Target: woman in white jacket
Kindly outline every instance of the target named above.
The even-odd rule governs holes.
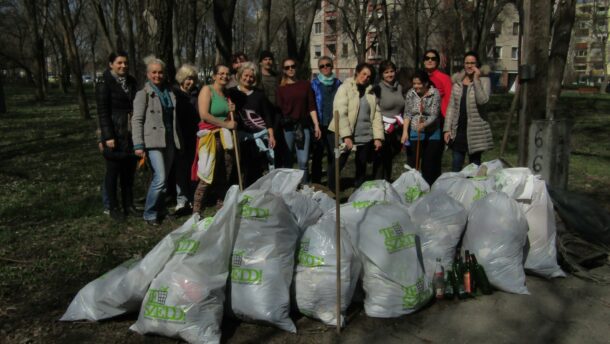
[[[384,136],[382,118],[378,106],[378,102],[371,84],[373,69],[368,63],[361,63],[356,66],[356,74],[354,78],[348,78],[338,89],[333,102],[334,116],[338,114],[339,118],[339,128],[335,127],[335,118],[329,125],[329,130],[335,133],[338,129],[340,138],[345,146],[339,159],[340,169],[344,167],[351,150],[356,150],[355,165],[355,177],[354,186],[359,187],[366,179],[366,164],[373,160],[373,156],[381,149]],[[329,188],[334,191],[334,177],[329,179]],[[334,175],[334,165],[329,166],[330,176]]]

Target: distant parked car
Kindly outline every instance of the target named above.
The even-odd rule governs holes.
[[[87,75],[83,75],[82,78],[84,84],[92,84],[93,82],[93,78],[91,76]]]

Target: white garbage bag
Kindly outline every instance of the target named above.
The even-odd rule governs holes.
[[[223,306],[228,275],[231,250],[235,236],[235,221],[237,209],[238,186],[232,186],[228,191],[222,207],[213,218],[207,218],[198,222],[195,230],[190,235],[186,235],[179,241],[172,257],[151,284],[146,295],[146,299],[142,304],[138,320],[130,329],[141,334],[152,333],[181,339],[191,343],[219,343],[221,335],[220,326],[223,315]]]
[[[318,204],[313,198],[303,193],[296,191],[288,193],[282,194],[282,197],[286,204],[289,208],[302,234],[302,232],[308,227],[314,224],[319,220],[323,213]]]
[[[298,169],[280,168],[276,168],[265,175],[249,186],[246,190],[263,190],[277,194],[282,194],[296,191],[304,175],[304,171]]]
[[[547,191],[545,181],[539,177],[535,177],[533,185],[532,199],[529,201],[518,201],[524,213],[529,226],[528,237],[530,246],[525,265],[525,269],[532,272],[547,278],[565,277],[565,273],[561,269],[557,263],[556,246],[556,225],[552,201]]]
[[[248,321],[258,321],[268,323],[290,332],[296,332],[296,328],[289,316],[290,306],[290,287],[293,275],[296,245],[299,234],[298,226],[283,199],[275,194],[261,190],[246,190],[240,197],[240,209],[238,213],[238,225],[239,230],[233,252],[230,282],[231,294],[231,307],[233,312],[238,318]]]
[[[467,177],[475,177],[479,171],[480,165],[478,165],[474,163],[471,163],[467,165],[459,172],[464,176]]]
[[[464,235],[462,247],[474,253],[478,261],[484,268],[491,284],[498,289],[508,292],[520,294],[529,294],[525,282],[525,275],[523,265],[524,246],[526,245],[528,227],[526,219],[519,205],[506,194],[499,192],[492,192],[482,199],[474,203],[469,213],[467,228]]]
[[[534,176],[529,168],[508,168],[497,172],[494,177],[495,179],[495,188],[497,191],[501,191],[505,193],[515,200],[531,200],[533,191],[534,181]]]
[[[336,255],[335,214],[325,214],[319,222],[307,228],[301,239],[295,276],[295,282],[296,302],[300,312],[307,316],[320,320],[328,325],[336,326],[337,322],[336,315]],[[341,326],[344,326],[344,313],[350,304],[361,272],[361,264],[347,232],[342,226],[341,236]]]
[[[182,236],[187,235],[194,229],[195,219],[190,217],[183,225],[166,236],[142,259],[129,260],[89,283],[79,291],[60,320],[65,321],[87,320],[94,321],[105,319],[120,315],[125,313],[137,311],[140,307],[150,283],[163,267],[174,252],[176,244]]]
[[[336,204],[334,199],[324,192],[320,190],[315,190],[309,186],[305,185],[299,192],[311,198],[316,202],[323,213],[333,208],[335,208]]]
[[[437,179],[432,186],[433,191],[439,190],[444,191],[450,196],[460,202],[466,210],[470,209],[472,203],[484,197],[489,193],[494,191],[494,182],[493,178],[487,177],[480,177],[466,178],[457,173],[452,175]]]
[[[402,202],[400,196],[392,186],[391,184],[384,180],[375,180],[371,181],[366,181],[357,189],[350,195],[348,202],[361,201],[380,201],[395,202],[397,203]]]
[[[457,245],[465,229],[468,213],[460,203],[449,196],[443,191],[436,190],[423,196],[414,203],[409,209],[409,213],[412,221],[417,226],[417,233],[421,239],[423,259],[426,274],[431,281],[433,278],[436,262],[436,258],[441,258],[442,266],[449,267],[453,262]]]
[[[399,204],[393,204],[374,202],[370,202],[365,216],[358,222],[346,222],[346,226],[356,225],[359,233],[358,249],[362,258],[364,268],[363,285],[366,294],[364,304],[366,315],[374,317],[396,317],[411,313],[424,306],[432,298],[432,291],[430,281],[425,274],[423,265],[420,239],[416,232],[415,225],[411,222],[406,206]],[[363,202],[358,207],[364,206]]]
[[[422,176],[420,172],[405,165],[408,170],[401,174],[402,175],[391,184],[400,196],[403,204],[409,205],[429,191],[431,190],[429,185]]]
[[[487,169],[485,175],[488,176],[493,176],[500,171],[505,168],[504,163],[499,159],[494,159],[494,160],[483,162],[481,166],[482,168],[483,166]]]

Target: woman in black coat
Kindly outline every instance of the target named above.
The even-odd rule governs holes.
[[[104,72],[103,76],[96,86],[96,97],[103,153],[106,163],[105,185],[109,200],[110,214],[114,220],[121,221],[128,215],[138,216],[138,213],[133,206],[133,184],[137,159],[133,152],[130,121],[133,110],[133,100],[137,90],[135,78],[128,74],[128,60],[126,52],[114,52],[109,55],[109,69]],[[118,208],[117,183],[120,178],[122,211]]]
[[[198,126],[200,119],[198,108],[198,98],[199,90],[197,86],[198,80],[198,73],[196,68],[192,65],[188,64],[184,64],[178,70],[175,77],[177,84],[174,86],[173,91],[176,97],[176,114],[183,141],[183,145],[177,154],[174,163],[176,183],[177,203],[175,210],[178,215],[191,213],[194,193],[198,183],[191,180],[191,166],[195,157]]]

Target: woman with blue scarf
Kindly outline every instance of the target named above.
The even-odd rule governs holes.
[[[143,218],[150,226],[159,226],[161,219],[159,214],[164,207],[163,200],[163,195],[166,191],[167,178],[178,148],[180,150],[180,140],[177,128],[175,108],[175,96],[164,80],[165,63],[154,56],[149,56],[144,59],[147,70],[147,80],[142,90],[137,92],[134,102],[134,112],[132,120],[133,139],[135,154],[140,157],[147,157],[153,172],[152,180],[147,193]]]

